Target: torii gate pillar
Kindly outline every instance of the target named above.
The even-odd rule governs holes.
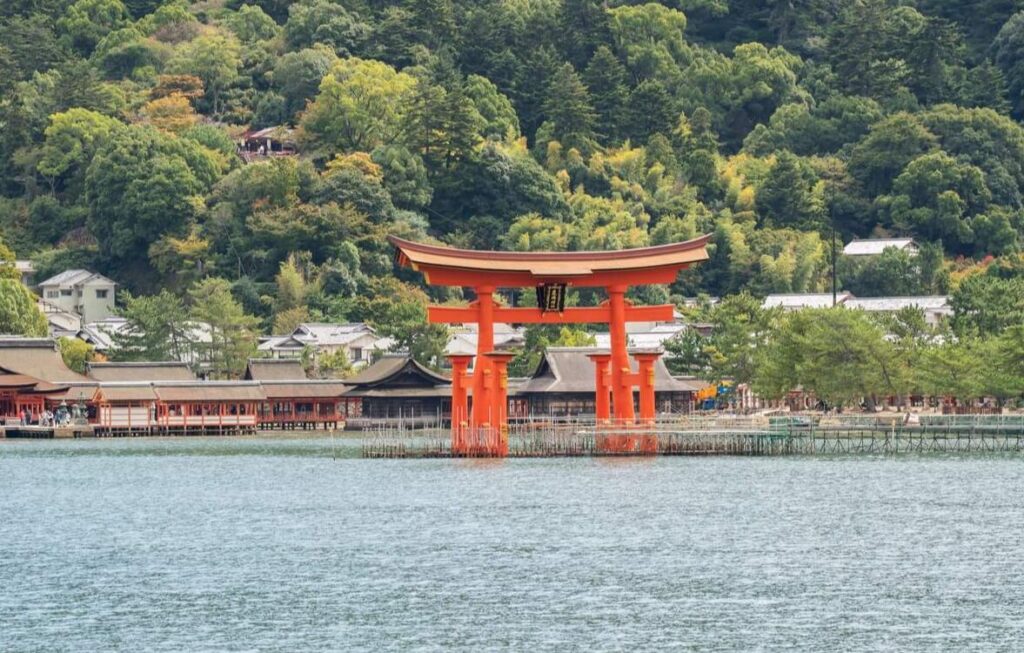
[[[605,353],[588,354],[588,357],[595,363],[595,417],[598,423],[602,423],[606,424],[611,420],[609,386],[609,363],[612,355]]]
[[[467,438],[467,432],[469,425],[468,402],[468,385],[470,378],[468,371],[469,364],[473,360],[473,355],[449,355],[448,358],[452,366],[451,430],[452,436],[452,454],[456,456],[465,456],[470,454]]]

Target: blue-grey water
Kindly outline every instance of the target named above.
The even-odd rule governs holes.
[[[484,461],[358,459],[355,445],[329,439],[190,439],[0,442],[0,651],[136,651],[563,650],[1024,651],[1024,459],[1016,456],[923,457],[571,459]]]

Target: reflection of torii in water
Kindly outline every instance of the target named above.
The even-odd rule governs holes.
[[[635,354],[640,370],[632,374],[627,347],[626,322],[672,321],[672,305],[634,307],[624,298],[629,286],[674,283],[679,271],[709,259],[705,248],[710,236],[674,244],[626,250],[590,252],[504,252],[467,250],[417,243],[391,236],[390,241],[398,250],[398,263],[421,272],[429,285],[472,287],[477,298],[466,307],[429,306],[428,318],[431,323],[479,323],[478,346],[474,373],[467,375],[470,356],[452,356],[453,375],[452,408],[453,455],[507,455],[507,364],[512,355],[494,352],[493,323],[609,323],[610,353],[592,355],[596,365],[597,395],[595,403],[598,421],[634,422],[633,387],[641,387],[641,420],[654,419],[653,365],[659,353]],[[495,305],[493,294],[498,288],[519,288],[534,287],[538,288],[538,308],[508,308]],[[605,288],[609,299],[598,307],[564,307],[564,293],[569,286]],[[484,451],[469,451],[464,435],[467,430],[483,429],[495,435]],[[467,381],[472,381],[472,415],[467,413]]]

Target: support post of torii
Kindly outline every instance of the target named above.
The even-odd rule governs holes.
[[[427,310],[430,323],[478,323],[478,344],[473,375],[466,375],[467,364],[453,358],[452,455],[482,455],[507,455],[507,365],[512,355],[494,352],[494,323],[531,324],[608,323],[611,345],[607,360],[595,358],[598,420],[615,419],[622,427],[634,423],[633,387],[640,385],[642,421],[649,422],[654,420],[653,358],[637,357],[639,372],[631,372],[625,323],[630,322],[668,322],[675,318],[672,305],[634,307],[624,298],[629,286],[672,283],[680,270],[708,259],[706,248],[709,235],[682,243],[611,252],[507,252],[463,250],[408,241],[393,236],[389,238],[398,250],[398,263],[422,272],[428,284],[473,288],[477,298],[466,307],[432,306]],[[538,308],[508,308],[495,305],[494,292],[499,288],[537,287]],[[564,308],[564,296],[568,286],[605,288],[609,300],[600,306]],[[467,412],[465,388],[472,383],[472,413]],[[497,433],[497,440],[485,435],[487,444],[480,447],[480,434]],[[469,414],[468,425],[456,420],[456,415]]]
[[[468,404],[468,384],[469,380],[468,367],[474,356],[465,355],[448,355],[452,368],[451,428],[452,436],[452,456],[466,456],[470,454],[467,438],[469,425]]]

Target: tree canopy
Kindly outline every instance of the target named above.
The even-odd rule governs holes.
[[[829,287],[830,239],[912,236],[928,255],[913,260],[890,253],[866,264],[838,260],[842,282],[859,295],[955,292],[958,325],[989,333],[1014,313],[1002,297],[1017,281],[963,272],[1017,256],[1024,230],[1024,66],[1024,13],[1018,3],[884,0],[773,2],[707,0],[680,2],[439,0],[426,2],[111,0],[16,2],[0,12],[0,234],[45,271],[70,262],[109,275],[126,291],[123,309],[145,297],[176,298],[185,312],[198,310],[197,286],[238,303],[252,333],[281,330],[303,319],[369,319],[396,331],[395,342],[436,354],[436,334],[409,330],[421,302],[458,298],[460,292],[425,288],[416,276],[396,269],[385,237],[390,233],[466,247],[569,250],[635,247],[711,234],[711,260],[652,293],[666,297],[823,291]],[[277,128],[298,145],[299,155],[244,162],[236,151],[240,138],[261,128]],[[278,277],[289,260],[305,286],[300,299]],[[996,311],[971,304],[971,292],[994,299]],[[402,310],[388,314],[383,303],[401,296]],[[221,361],[225,375],[238,367],[234,359]]]

